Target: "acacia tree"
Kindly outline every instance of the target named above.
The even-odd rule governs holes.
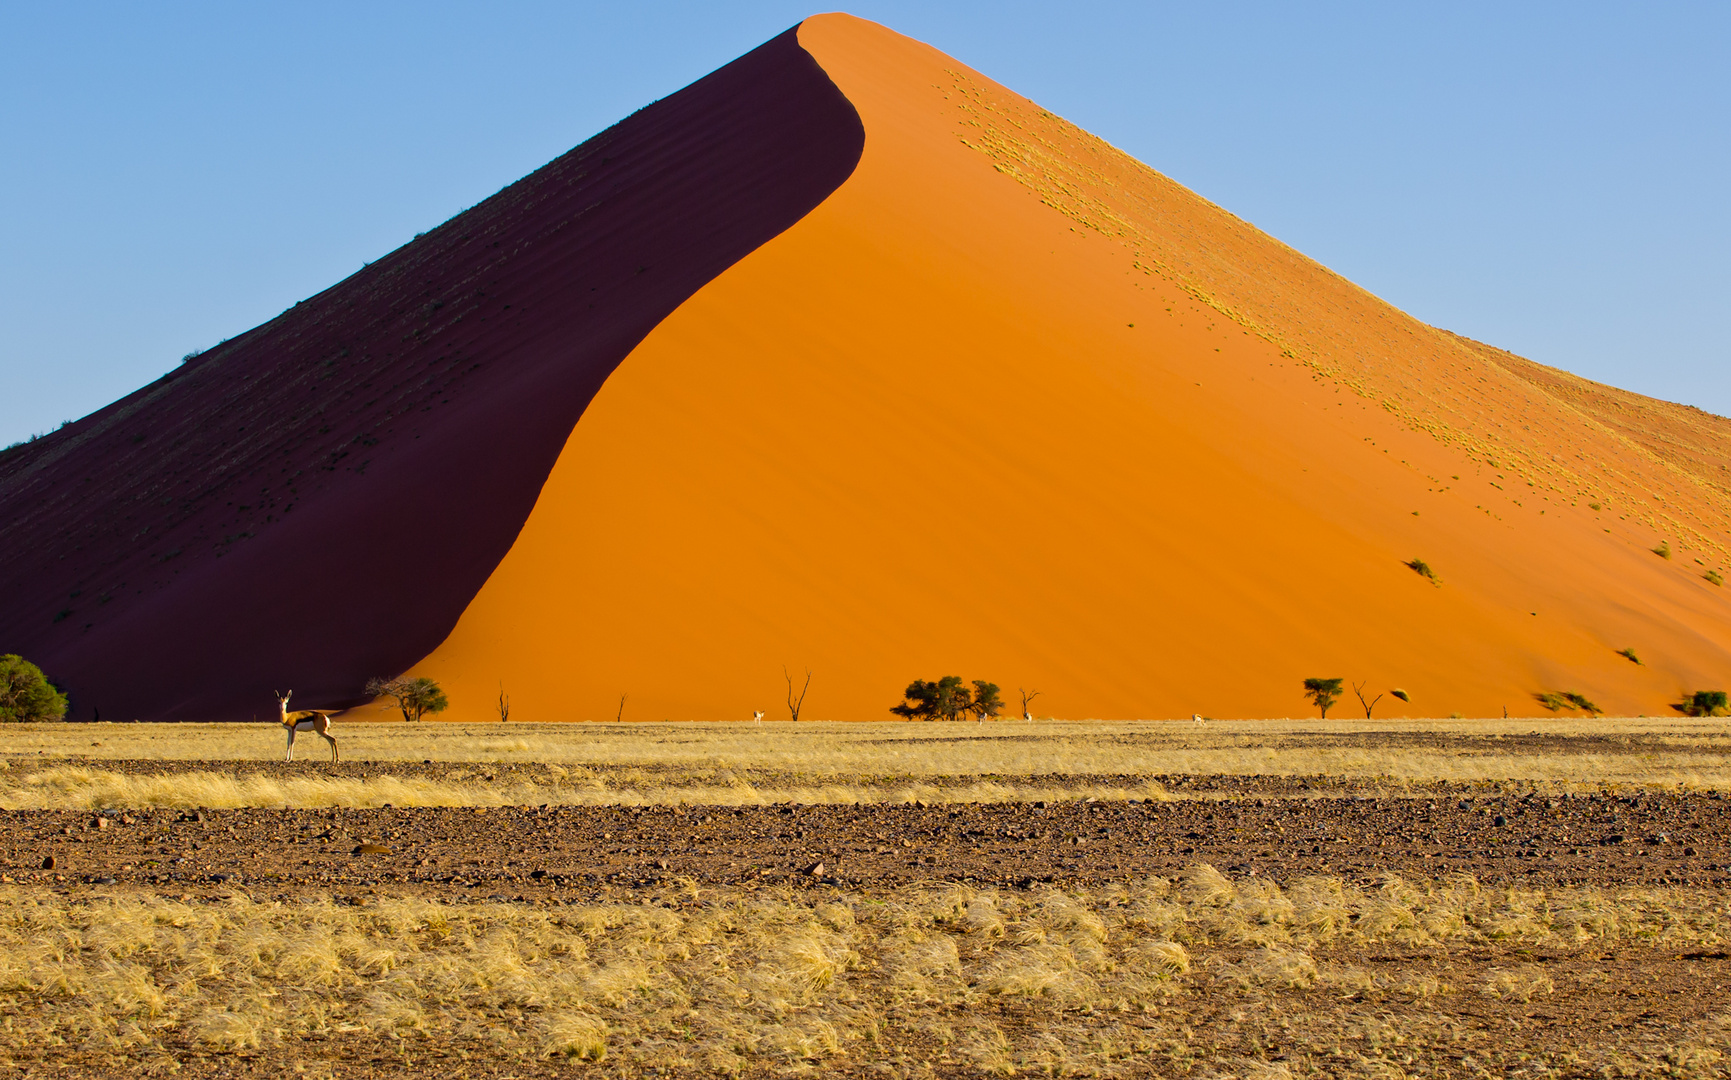
[[[1326,718],[1327,709],[1336,703],[1343,687],[1343,678],[1306,678],[1303,683],[1305,695],[1319,708],[1322,718]]]
[[[37,666],[16,654],[0,654],[0,722],[29,722],[56,721],[64,718],[68,705],[67,697],[51,684]]]
[[[981,680],[973,680],[974,689],[970,710],[981,722],[988,718],[995,718],[1004,707],[999,695],[1000,688],[996,684]]]
[[[936,681],[914,680],[904,691],[904,703],[892,707],[890,711],[896,715],[912,719],[953,721],[979,708],[980,704],[960,676],[945,676]],[[991,716],[1003,707],[997,697],[998,687],[994,684],[976,680],[974,686],[987,692],[990,699],[984,703]]]
[[[393,679],[374,678],[368,681],[364,691],[375,697],[390,697],[401,710],[405,721],[420,722],[426,714],[443,712],[448,706],[448,698],[435,681],[426,676],[413,677],[400,677]]]

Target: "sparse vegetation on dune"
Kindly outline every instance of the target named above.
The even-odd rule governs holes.
[[[971,1072],[1111,1075],[1262,1064],[1263,1074],[1431,1072],[1470,1057],[1490,1069],[1538,1064],[1585,1073],[1679,1075],[1678,1060],[1712,1064],[1726,1048],[1726,1025],[1713,1018],[1651,1032],[1591,1027],[1541,1050],[1506,1039],[1503,1017],[1519,1021],[1537,1000],[1549,1011],[1616,1008],[1621,968],[1715,950],[1731,941],[1725,894],[1711,890],[1485,889],[1469,878],[1353,886],[1325,876],[1278,884],[1197,865],[1181,879],[1141,879],[1092,889],[998,890],[947,884],[876,894],[709,888],[689,882],[624,902],[551,907],[384,898],[357,905],[259,903],[240,893],[209,903],[117,892],[73,898],[37,888],[0,890],[0,1047],[15,1066],[230,1052],[296,1054],[295,1043],[344,1048],[351,1057],[407,1065],[431,1047],[522,1062],[596,1062],[639,1075],[653,1067],[721,1077],[874,1066],[925,1072],[938,1060]],[[1453,1018],[1464,1008],[1493,1021],[1463,1026]]]
[[[1431,566],[1423,559],[1415,558],[1404,563],[1407,567],[1428,580],[1434,585],[1441,585],[1440,580]]]
[[[1590,715],[1600,715],[1603,711],[1595,703],[1578,692],[1559,691],[1538,692],[1534,696],[1536,701],[1550,711],[1577,710]]]

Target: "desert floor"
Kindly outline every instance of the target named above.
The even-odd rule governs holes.
[[[275,727],[44,724],[0,732],[0,1059],[19,1070],[91,1075],[647,1075],[1558,1076],[1719,1075],[1730,1063],[1731,803],[1724,720],[1288,721],[1188,724],[338,725],[344,762],[304,735],[290,764]]]

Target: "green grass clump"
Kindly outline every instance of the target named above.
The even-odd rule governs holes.
[[[1667,541],[1661,541],[1656,547],[1651,550],[1662,558],[1669,560],[1672,556],[1672,551]]]
[[[1548,710],[1554,712],[1564,709],[1578,710],[1593,715],[1600,715],[1603,711],[1594,702],[1577,692],[1552,691],[1535,694],[1535,699]]]
[[[1710,569],[1703,575],[1705,580],[1716,586],[1723,586],[1724,582],[1724,578],[1718,570],[1714,569]]]
[[[1626,648],[1617,651],[1617,655],[1622,656],[1638,666],[1645,666],[1633,648]]]
[[[1440,580],[1435,572],[1426,561],[1419,558],[1415,558],[1402,564],[1436,585],[1440,585]]]

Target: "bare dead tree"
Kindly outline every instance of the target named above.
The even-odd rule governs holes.
[[[620,700],[616,717],[616,722],[622,722],[622,715],[624,706],[628,696],[627,694],[622,694]]]
[[[1379,693],[1376,697],[1367,701],[1362,691],[1365,683],[1354,683],[1353,688],[1365,711],[1366,720],[1372,718],[1372,710],[1383,695]]]
[[[1032,718],[1028,708],[1031,701],[1039,696],[1041,692],[1037,690],[1028,690],[1019,688],[1019,692],[1021,696],[1023,714],[1025,720],[1031,721]]]
[[[812,672],[807,668],[804,684],[796,698],[790,673],[784,664],[784,676],[787,682],[787,704],[790,711],[792,721],[797,723],[799,718],[812,676]]]
[[[507,694],[503,690],[501,682],[498,703],[498,712],[500,722],[508,722],[509,718],[509,699]]]

